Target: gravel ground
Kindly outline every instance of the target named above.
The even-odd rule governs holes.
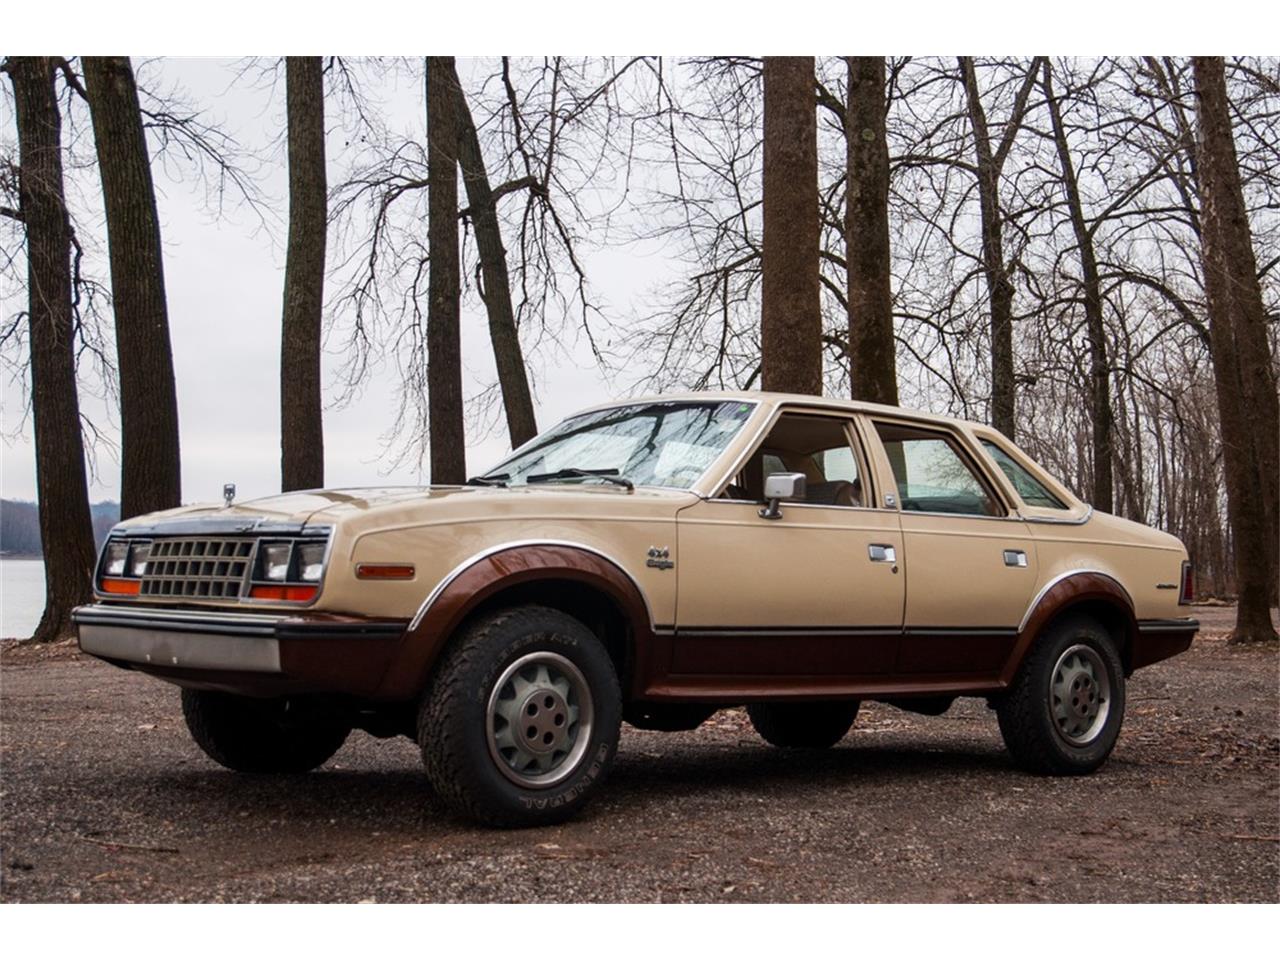
[[[1130,683],[1128,716],[1112,760],[1097,775],[1075,779],[1037,779],[1012,770],[992,715],[981,701],[960,701],[942,718],[917,717],[880,704],[866,705],[851,736],[830,752],[791,754],[768,747],[754,735],[742,711],[722,711],[696,733],[662,734],[625,729],[616,767],[602,794],[578,822],[516,833],[479,830],[448,816],[424,782],[415,747],[406,740],[379,741],[359,732],[321,771],[298,777],[247,779],[224,771],[199,753],[185,732],[174,687],[82,657],[69,648],[4,648],[0,665],[0,901],[1277,901],[1280,897],[1280,656],[1275,648],[1235,649],[1221,641],[1232,611],[1203,607],[1204,633],[1189,653],[1136,674]]]

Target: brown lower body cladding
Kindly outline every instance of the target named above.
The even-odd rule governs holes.
[[[1011,661],[1025,645],[1016,630],[992,628],[936,629],[737,629],[664,632],[638,639],[650,649],[636,651],[639,674],[628,684],[634,699],[698,701],[729,704],[761,699],[851,699],[999,693],[1017,665]],[[279,616],[187,610],[156,610],[117,605],[94,605],[76,610],[82,650],[116,665],[145,672],[177,684],[263,696],[326,692],[370,699],[397,699],[386,695],[402,662],[416,660],[405,621],[309,614]],[[1126,651],[1130,671],[1186,651],[1198,627],[1196,620],[1138,621]]]

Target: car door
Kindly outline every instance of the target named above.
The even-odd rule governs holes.
[[[672,672],[687,675],[854,677],[889,672],[894,668],[903,615],[904,579],[898,559],[902,544],[896,511],[881,508],[851,417],[798,410],[782,410],[761,442],[725,481],[717,495],[683,509],[676,518],[679,549],[676,634],[672,656]],[[783,502],[778,520],[761,517],[763,479],[771,472],[804,472],[808,481],[806,502]]]
[[[1008,508],[961,432],[938,425],[875,417],[870,421],[895,489],[901,520],[906,578],[904,630],[897,663],[898,673],[987,676],[1007,661],[1036,583],[1037,563],[1035,545],[1027,525]]]

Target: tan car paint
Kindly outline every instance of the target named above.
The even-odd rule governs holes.
[[[309,610],[377,617],[416,618],[441,582],[473,560],[506,544],[556,542],[579,544],[612,560],[640,585],[655,625],[760,623],[846,626],[889,618],[900,590],[889,577],[905,583],[907,626],[1019,626],[1044,590],[1071,571],[1097,571],[1117,580],[1131,598],[1137,619],[1177,617],[1177,591],[1156,586],[1178,582],[1185,551],[1176,537],[1093,511],[998,434],[966,421],[851,401],[761,393],[701,393],[660,397],[661,401],[724,399],[758,405],[736,438],[690,491],[583,484],[511,488],[397,488],[298,492],[227,506],[188,507],[125,522],[119,530],[166,520],[225,516],[332,525],[334,539],[323,588]],[[971,518],[900,513],[897,509],[820,508],[783,504],[783,521],[761,520],[754,505],[715,503],[714,498],[782,409],[852,417],[865,444],[877,503],[897,488],[868,418],[893,418],[954,432],[1011,509],[1007,518]],[[1069,505],[1065,512],[1029,508],[977,442],[983,436],[999,438],[1021,464]],[[378,582],[356,579],[355,566],[364,563],[411,563],[417,569],[413,580]],[[898,575],[866,562],[865,547],[872,537],[900,546]],[[1027,568],[1004,567],[1001,557],[1005,546],[1027,550]],[[651,547],[666,549],[675,569],[660,569],[646,564]],[[274,602],[237,603],[237,610],[296,608]],[[833,563],[820,541],[851,555],[847,565]],[[885,591],[856,589],[860,576],[877,577]]]

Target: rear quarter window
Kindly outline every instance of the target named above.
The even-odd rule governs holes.
[[[995,442],[988,439],[981,439],[982,445],[1013,486],[1022,500],[1029,506],[1063,510],[1068,509],[1067,505],[1060,500]]]

